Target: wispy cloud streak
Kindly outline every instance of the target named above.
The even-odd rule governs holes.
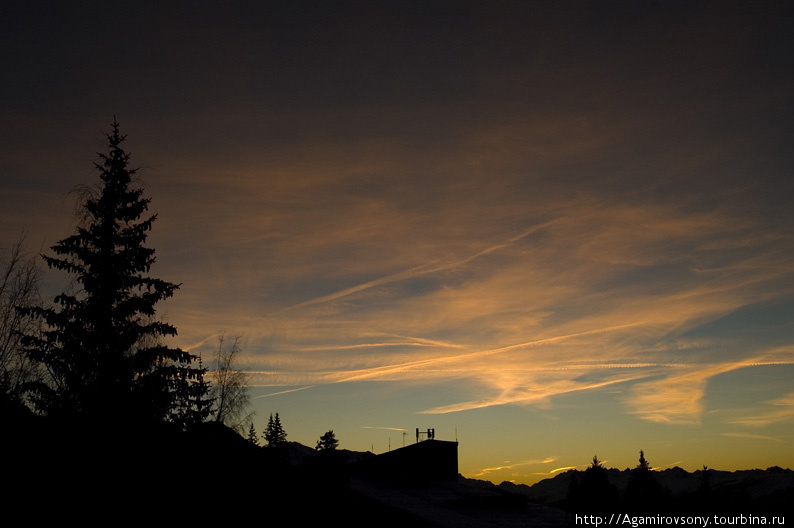
[[[794,287],[784,287],[792,274],[780,254],[794,254],[784,238],[775,236],[756,237],[746,223],[717,212],[682,213],[671,205],[637,206],[611,204],[610,208],[583,198],[570,207],[546,206],[542,214],[552,218],[495,243],[484,244],[462,256],[426,259],[425,263],[273,312],[260,323],[283,350],[264,355],[274,368],[256,380],[264,385],[317,384],[385,381],[434,383],[454,379],[467,380],[469,396],[456,403],[430,406],[420,412],[442,414],[509,404],[549,406],[555,397],[591,391],[619,390],[626,412],[644,420],[665,423],[698,423],[704,411],[703,398],[710,379],[722,374],[773,361],[758,352],[759,344],[734,345],[718,356],[719,345],[715,338],[696,340],[681,337],[746,306],[794,293]]]
[[[552,222],[534,226],[518,235],[508,239],[506,242],[490,246],[467,257],[442,261],[429,262],[404,271],[386,276],[347,288],[331,294],[306,301],[284,309],[285,312],[309,306],[332,301],[364,291],[391,283],[431,274],[463,266],[476,259],[508,247],[516,242],[537,232]]]
[[[756,427],[763,427],[777,423],[794,421],[794,391],[782,397],[765,402],[771,408],[767,407],[763,408],[751,416],[735,419],[730,422],[735,424]]]

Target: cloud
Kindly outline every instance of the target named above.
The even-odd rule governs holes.
[[[482,469],[475,475],[479,477],[486,476],[490,473],[518,468],[518,467],[539,465],[552,463],[556,461],[558,457],[554,456],[543,459],[535,459],[516,462],[506,462],[502,465]]]
[[[504,242],[482,249],[471,255],[460,258],[448,258],[444,260],[427,263],[410,269],[353,286],[331,294],[306,301],[285,309],[290,310],[321,303],[329,302],[364,291],[393,283],[407,280],[425,275],[435,274],[448,270],[465,266],[476,259],[509,247],[512,244],[543,229],[546,226],[542,224],[528,229],[516,236],[512,237]]]
[[[394,431],[403,432],[406,430],[402,428],[391,427],[373,426],[361,426],[362,429],[372,429],[387,430]]]
[[[424,411],[427,414],[443,414],[508,404],[522,404],[547,405],[551,398],[576,392],[602,389],[609,386],[634,380],[645,376],[641,375],[629,376],[631,375],[600,382],[581,383],[571,380],[557,380],[549,381],[542,379],[537,379],[529,386],[513,387],[495,397],[477,401],[472,401],[437,407]]]
[[[722,363],[682,365],[658,379],[635,384],[625,402],[630,408],[632,413],[648,421],[666,423],[699,423],[704,412],[704,398],[709,379],[722,374],[742,369],[770,365],[794,365],[794,350],[788,347],[771,350],[759,356],[736,361],[726,361]],[[794,417],[794,399],[791,394],[768,403],[781,407],[775,411],[763,412],[753,417],[732,421],[732,423],[758,426]]]
[[[730,423],[753,427],[764,427],[776,423],[794,421],[794,392],[785,395],[779,398],[765,402],[771,409],[767,408],[756,411],[753,415],[735,419],[730,421]]]
[[[577,466],[566,466],[564,467],[556,468],[550,471],[549,470],[549,474],[553,474],[577,468]]]
[[[643,419],[667,423],[698,422],[709,380],[757,355],[757,343],[725,347],[710,339],[697,346],[682,336],[742,307],[793,293],[791,223],[771,218],[749,193],[755,185],[730,164],[739,145],[719,131],[688,127],[720,112],[720,100],[689,100],[672,114],[662,105],[639,105],[645,95],[668,101],[667,86],[634,93],[619,105],[614,103],[615,80],[587,88],[589,100],[609,104],[571,106],[582,94],[557,95],[535,86],[530,92],[549,101],[540,105],[524,92],[532,85],[523,69],[496,72],[510,98],[432,104],[414,100],[274,109],[263,119],[247,106],[212,106],[190,116],[187,127],[217,131],[198,145],[157,119],[177,144],[144,135],[141,160],[156,167],[144,172],[161,213],[151,241],[158,250],[158,273],[183,285],[165,312],[180,330],[178,341],[192,351],[210,350],[215,332],[247,337],[244,360],[258,386],[284,387],[369,381],[438,383],[461,379],[467,391],[451,403],[429,404],[425,412],[448,412],[506,404],[550,406],[558,396],[620,388],[628,412]],[[554,77],[567,80],[574,73],[563,67]],[[758,167],[759,183],[771,177]]]
[[[300,391],[308,389],[313,388],[312,386],[306,386],[304,387],[300,387],[293,389],[285,390],[267,394],[255,396],[254,399],[258,399],[286,394]]]
[[[775,442],[782,443],[786,441],[779,437],[745,433],[722,433],[722,436],[755,440],[762,440]]]
[[[352,247],[357,255],[391,226],[387,241],[348,269],[335,252],[324,275],[345,286],[272,309],[261,315],[243,315],[237,322],[250,329],[255,383],[270,386],[384,381],[436,383],[454,379],[466,381],[467,393],[458,402],[428,407],[426,413],[446,413],[506,404],[550,406],[557,396],[620,387],[627,412],[645,420],[666,423],[698,423],[704,410],[702,398],[712,377],[771,359],[758,354],[764,343],[739,343],[725,348],[714,338],[696,340],[686,335],[749,305],[792,294],[791,272],[785,257],[794,255],[786,236],[768,229],[761,237],[753,219],[737,216],[734,211],[688,209],[673,203],[634,204],[582,195],[568,202],[538,202],[531,225],[485,225],[465,213],[467,201],[444,204],[439,211],[456,211],[456,223],[423,209],[420,216],[438,222],[433,230],[421,230],[414,212],[362,202],[361,230],[344,220],[339,233],[326,234],[324,240],[289,242],[295,250],[305,244],[303,261],[312,262],[315,245]],[[296,267],[290,280],[300,289],[313,281],[314,268]],[[509,201],[499,207],[503,219],[523,217]],[[378,215],[388,210],[388,223]]]

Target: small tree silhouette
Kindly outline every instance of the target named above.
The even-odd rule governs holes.
[[[703,465],[702,472],[700,478],[698,489],[698,493],[709,494],[711,493],[711,475],[712,471],[705,465]]]
[[[704,512],[710,512],[714,507],[716,500],[715,494],[711,484],[711,481],[713,470],[704,465],[703,465],[697,490],[694,492],[694,504],[693,510]]]
[[[586,513],[603,513],[614,509],[618,502],[618,497],[617,488],[609,482],[608,473],[602,462],[598,460],[597,456],[593,456],[591,465],[585,470],[581,483],[575,493],[572,506],[574,510]]]
[[[652,509],[659,510],[665,503],[665,494],[661,486],[656,480],[647,461],[644,456],[644,452],[641,449],[638,464],[631,472],[627,485],[623,500],[624,508],[630,512],[646,512]]]
[[[317,442],[316,446],[316,450],[322,453],[327,453],[332,452],[336,450],[338,446],[338,441],[336,438],[333,430],[330,430],[323,434]]]
[[[286,443],[286,437],[287,435],[281,423],[278,412],[276,412],[275,416],[271,413],[264,436],[266,442],[266,446],[271,448],[281,446]]]
[[[636,468],[637,471],[649,472],[650,470],[650,466],[644,456],[644,454],[643,450],[640,450],[640,455],[638,465]]]
[[[253,422],[252,424],[251,422],[247,438],[247,441],[254,445],[259,445],[259,442],[255,429]]]

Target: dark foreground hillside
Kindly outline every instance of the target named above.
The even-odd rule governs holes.
[[[441,481],[392,479],[389,474],[376,475],[366,461],[376,455],[343,451],[325,457],[302,445],[290,442],[281,448],[262,448],[249,443],[232,431],[218,424],[205,424],[190,432],[177,431],[164,426],[146,429],[126,425],[108,426],[57,423],[28,415],[18,416],[5,413],[2,437],[4,497],[5,521],[21,518],[34,525],[78,521],[85,526],[147,523],[209,526],[245,523],[272,524],[283,517],[281,524],[299,526],[333,522],[347,526],[410,527],[552,527],[569,525],[575,517],[564,510],[573,472],[529,487],[470,480],[461,477]],[[792,471],[771,469],[742,476],[741,484],[731,487],[721,474],[712,478],[713,489],[745,490],[744,511],[765,507],[765,514],[794,498]],[[690,482],[683,475],[664,472],[666,486],[680,486],[677,498],[691,497]],[[610,478],[619,484],[624,473],[611,469]]]
[[[321,464],[290,464],[288,450],[271,450],[252,445],[231,430],[219,424],[205,424],[190,432],[177,431],[165,426],[147,429],[60,423],[31,416],[5,416],[1,445],[4,459],[2,475],[7,488],[2,499],[5,521],[25,519],[25,524],[37,525],[77,521],[82,526],[110,526],[142,523],[180,526],[197,523],[200,527],[245,522],[267,525],[284,516],[288,525],[301,525],[346,518],[349,526],[363,526],[374,518],[382,518],[381,526],[423,525],[409,515],[352,491],[343,474]]]
[[[205,424],[190,432],[177,431],[164,426],[147,429],[119,426],[59,423],[28,415],[6,416],[1,446],[5,460],[3,478],[11,487],[2,499],[7,522],[21,517],[34,524],[51,524],[77,521],[83,526],[147,523],[209,526],[245,523],[270,524],[282,518],[281,524],[299,526],[333,522],[349,526],[408,527],[526,526],[525,521],[534,519],[532,526],[563,526],[565,517],[560,510],[530,504],[525,497],[495,489],[485,490],[462,479],[442,482],[393,482],[387,474],[380,478],[371,471],[358,471],[360,461],[373,458],[373,454],[339,451],[333,456],[319,456],[314,450],[293,442],[276,449],[256,447],[220,424]]]

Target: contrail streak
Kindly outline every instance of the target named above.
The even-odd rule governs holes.
[[[643,323],[630,323],[597,329],[571,334],[542,339],[508,346],[452,356],[422,360],[355,371],[349,376],[339,380],[340,382],[360,380],[389,374],[419,367],[426,367],[432,365],[465,360],[502,353],[518,349],[549,344],[572,338],[614,331],[642,324]]]
[[[309,385],[311,386],[306,386],[294,389],[291,389],[277,392],[258,396],[254,397],[254,399],[258,399],[263,398],[280,395],[309,389],[314,387],[317,385]]]
[[[288,311],[307,306],[328,302],[379,286],[408,279],[454,268],[468,263],[480,257],[507,247],[549,225],[559,220],[552,220],[533,227],[515,236],[500,244],[491,246],[465,258],[455,260],[444,263],[437,261],[426,263],[407,270],[366,282],[331,294],[306,301],[280,310],[280,312]]]

